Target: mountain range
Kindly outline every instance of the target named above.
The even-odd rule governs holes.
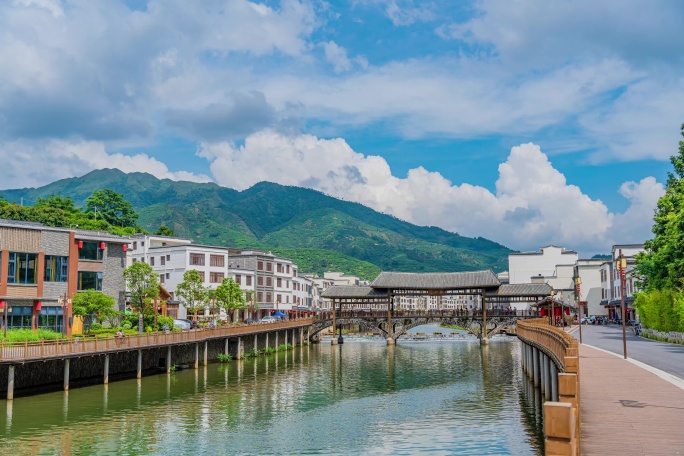
[[[334,198],[314,190],[263,182],[241,192],[211,183],[198,183],[160,179],[146,173],[125,173],[116,169],[94,170],[81,177],[63,179],[39,188],[1,190],[0,195],[11,201],[31,205],[39,198],[54,194],[71,197],[77,206],[84,206],[87,198],[93,191],[108,188],[123,194],[139,213],[139,225],[152,232],[164,223],[173,229],[177,236],[190,238],[199,244],[262,249],[293,259],[302,270],[320,273],[327,270],[339,270],[371,280],[381,271],[429,272],[492,269],[496,272],[507,269],[507,257],[511,250],[497,243],[480,237],[470,238],[435,227],[418,226],[373,210],[363,205]]]

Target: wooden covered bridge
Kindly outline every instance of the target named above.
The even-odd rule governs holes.
[[[322,297],[332,300],[333,310],[329,316],[316,320],[310,331],[311,336],[332,325],[334,334],[339,328],[339,336],[333,339],[333,344],[342,343],[341,325],[356,325],[374,331],[379,330],[386,338],[388,344],[394,344],[396,339],[413,327],[434,322],[460,325],[478,337],[484,345],[488,342],[488,338],[522,318],[538,317],[538,313],[534,311],[510,309],[513,303],[535,303],[549,296],[553,288],[546,283],[524,284],[502,284],[491,270],[450,273],[411,273],[383,272],[368,286],[331,286],[323,292]],[[474,297],[473,304],[467,308],[450,308],[402,309],[399,303],[402,297],[441,297],[452,298],[458,296]]]

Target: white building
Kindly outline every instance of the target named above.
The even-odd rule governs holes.
[[[557,276],[557,267],[560,265],[567,265],[574,266],[578,258],[577,252],[559,247],[551,245],[550,246],[542,247],[539,252],[531,252],[511,253],[508,258],[509,266],[509,284],[517,284],[530,283],[532,277],[539,277],[537,276],[550,277]]]
[[[602,293],[601,270],[605,260],[603,259],[578,259],[576,267],[576,276],[581,279],[579,299],[585,306],[582,312],[582,316],[603,315],[607,315],[607,309],[600,304],[603,298]]]
[[[605,260],[600,269],[600,277],[602,285],[602,297],[601,304],[606,310],[610,319],[621,316],[622,290],[620,272],[617,267],[619,257],[621,253],[625,257],[627,264],[625,278],[625,306],[628,319],[634,319],[635,315],[633,307],[634,297],[634,293],[638,290],[633,272],[635,265],[635,256],[639,253],[644,251],[644,244],[620,244],[612,246],[612,254],[610,260]]]

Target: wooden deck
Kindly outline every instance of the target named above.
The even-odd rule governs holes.
[[[580,344],[581,387],[581,428],[582,432],[581,455],[684,455],[684,390],[621,358]]]
[[[303,318],[296,320],[264,324],[240,325],[235,325],[211,329],[164,333],[155,333],[131,336],[120,339],[112,338],[91,338],[79,340],[32,342],[9,344],[0,344],[0,364],[11,364],[52,359],[58,359],[76,357],[86,355],[152,348],[181,344],[202,342],[208,340],[250,335],[273,331],[310,326],[313,322],[314,318]]]

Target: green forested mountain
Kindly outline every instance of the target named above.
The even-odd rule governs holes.
[[[7,200],[32,205],[41,197],[57,194],[71,197],[77,206],[84,206],[86,199],[93,191],[108,188],[123,194],[140,214],[139,225],[151,231],[166,223],[178,236],[191,238],[197,243],[244,248],[248,247],[270,250],[291,258],[300,265],[302,271],[342,270],[366,278],[373,278],[380,270],[395,271],[465,271],[491,268],[496,272],[507,269],[508,248],[483,238],[469,238],[434,227],[420,227],[361,205],[336,199],[313,190],[262,182],[242,192],[212,184],[202,184],[161,179],[145,173],[126,173],[113,169],[95,170],[83,177],[64,179],[43,187],[0,191]]]

